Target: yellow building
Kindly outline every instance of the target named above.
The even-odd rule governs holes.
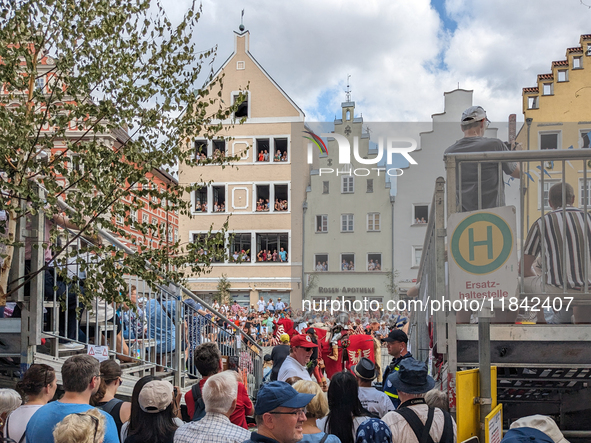
[[[591,147],[588,134],[591,130],[591,34],[580,36],[579,46],[566,49],[566,60],[553,61],[551,72],[538,75],[536,86],[523,88],[523,110],[525,122],[517,136],[517,141],[522,144],[524,150],[553,149],[578,149]],[[563,167],[562,162],[547,162],[543,166],[539,163],[534,162],[524,168],[532,178],[524,177],[524,185],[528,187],[524,200],[526,211],[526,223],[528,227],[540,216],[542,197],[545,205],[545,211],[549,211],[548,198],[548,191],[553,184],[561,181]],[[582,162],[578,161],[564,163],[565,180],[572,185],[575,191],[575,205],[583,206],[583,193],[584,187]],[[588,165],[588,178],[591,178],[591,170]],[[542,174],[544,178],[543,189],[541,183]]]
[[[249,51],[250,32],[235,33],[235,49],[214,77],[223,76],[223,88],[219,98],[215,89],[209,96],[221,101],[222,107],[234,103],[241,90],[246,92],[246,99],[232,117],[224,121],[223,139],[206,140],[195,135],[192,147],[198,156],[211,158],[223,152],[230,156],[243,156],[232,168],[216,165],[204,165],[191,168],[181,168],[178,179],[183,183],[208,183],[208,187],[195,191],[191,196],[192,216],[180,216],[179,227],[182,242],[196,241],[212,227],[213,232],[220,228],[229,216],[229,230],[235,236],[226,242],[227,256],[225,260],[213,264],[211,273],[189,280],[188,287],[198,295],[207,299],[215,292],[220,278],[225,275],[231,285],[232,298],[243,305],[254,305],[261,295],[276,302],[278,297],[295,308],[301,307],[302,245],[302,209],[309,172],[301,141],[304,128],[304,113],[259,64]],[[271,250],[271,260],[259,261],[265,251]],[[286,261],[281,261],[281,248],[287,253]],[[242,125],[236,123],[243,118],[247,118]],[[211,108],[216,108],[221,103],[213,103]]]

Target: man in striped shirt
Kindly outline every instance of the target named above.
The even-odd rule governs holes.
[[[589,254],[591,250],[591,215],[573,206],[574,200],[574,192],[571,184],[565,183],[565,196],[566,206],[563,210],[562,198],[563,189],[562,182],[552,186],[549,191],[549,203],[552,210],[534,223],[530,229],[524,247],[524,294],[533,294],[540,299],[539,309],[549,296],[552,308],[547,311],[546,320],[550,323],[570,323],[573,315],[575,323],[588,322],[591,317],[591,308],[579,306],[566,310],[567,301],[553,303],[554,294],[562,294],[566,284],[566,292],[576,300],[578,296],[585,293],[585,280],[591,277],[591,260]],[[545,272],[543,276],[540,268],[537,273],[534,266],[538,256],[542,259]],[[532,306],[532,297],[529,297],[529,305]],[[536,312],[530,312],[533,317],[534,322]],[[588,292],[591,288],[591,282],[588,282]],[[588,247],[584,248],[586,239]]]

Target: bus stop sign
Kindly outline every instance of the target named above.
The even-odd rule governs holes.
[[[515,243],[516,221],[515,206],[502,207],[470,212],[452,214],[448,219],[449,247],[451,258],[449,262],[449,275],[450,299],[455,300],[474,300],[497,299],[514,296],[517,283],[517,257]]]

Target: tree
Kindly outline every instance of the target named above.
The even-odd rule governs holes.
[[[218,280],[217,291],[214,296],[214,299],[218,301],[221,304],[225,303],[230,301],[231,294],[230,292],[231,284],[228,280],[226,275],[222,273],[222,277]]]
[[[190,203],[187,194],[201,184],[179,184],[162,190],[150,185],[149,172],[158,167],[171,172],[178,163],[196,164],[190,145],[192,133],[212,139],[223,126],[212,122],[227,119],[240,103],[226,109],[214,105],[208,95],[219,80],[205,79],[204,86],[198,87],[202,66],[215,55],[215,48],[199,53],[190,39],[201,10],[192,4],[176,27],[169,21],[160,3],[149,0],[0,0],[0,84],[0,174],[2,193],[0,208],[8,217],[4,223],[3,260],[0,276],[0,307],[5,305],[7,293],[23,285],[31,274],[8,287],[8,275],[15,247],[20,248],[16,228],[18,222],[43,210],[48,220],[66,217],[77,229],[53,254],[62,261],[75,259],[85,267],[79,251],[70,251],[69,245],[83,235],[92,235],[94,225],[129,239],[129,234],[117,226],[115,217],[123,217],[127,225],[144,234],[162,227],[146,225],[129,215],[141,206],[138,197],[149,196],[154,206],[190,215]],[[170,244],[167,248],[143,249],[139,254],[127,254],[110,245],[85,244],[81,251],[100,257],[100,272],[87,272],[86,295],[101,293],[107,301],[122,301],[126,291],[121,291],[125,275],[136,275],[152,284],[169,281],[180,282],[186,275],[187,265],[197,274],[206,270],[214,255],[202,251],[219,251],[225,229],[203,238],[200,244]],[[226,157],[206,161],[220,164],[234,159]],[[53,226],[51,234],[53,240],[64,231]],[[64,200],[71,209],[65,212],[58,202]],[[161,232],[160,240],[166,242],[166,232]]]

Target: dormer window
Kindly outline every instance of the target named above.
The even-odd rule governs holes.
[[[553,95],[553,83],[544,83],[543,86],[543,95]]]
[[[582,57],[580,56],[574,56],[572,60],[572,68],[575,69],[582,69]]]

